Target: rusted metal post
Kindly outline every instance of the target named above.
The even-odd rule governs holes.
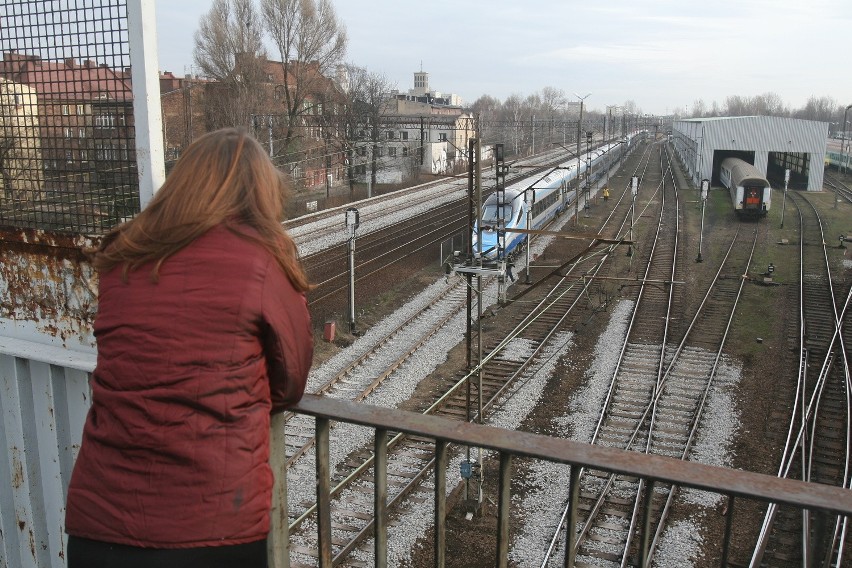
[[[497,556],[496,565],[500,567],[505,567],[508,563],[509,531],[509,521],[511,505],[511,469],[512,455],[507,453],[500,453],[499,489],[498,512],[497,547]]]
[[[650,543],[652,531],[651,526],[653,499],[655,479],[648,479],[646,486],[644,500],[644,508],[642,526],[642,535],[640,555],[640,567],[645,568],[650,567]],[[640,490],[644,483],[640,481]]]
[[[576,545],[577,539],[576,528],[579,493],[579,481],[582,468],[577,465],[571,465],[569,484],[569,513],[568,520],[566,524],[566,544],[564,562],[565,568],[573,568],[575,563]]]
[[[267,543],[267,561],[270,568],[289,568],[289,526],[287,492],[287,476],[285,436],[285,427],[286,421],[284,413],[277,413],[271,416],[271,440],[269,461],[274,477],[269,537]]]
[[[730,544],[733,522],[733,514],[735,502],[735,497],[731,494],[728,498],[726,517],[726,523],[723,543],[723,547],[720,566],[723,568],[727,568],[730,549]]]
[[[375,433],[374,452],[374,524],[374,567],[379,568],[386,568],[387,564],[387,466],[388,458],[387,454],[388,438],[387,430],[377,429]]]
[[[316,470],[317,504],[318,548],[319,564],[320,568],[332,568],[331,529],[330,463],[329,458],[330,423],[327,418],[316,418]]]
[[[444,568],[445,564],[446,532],[445,522],[446,518],[446,470],[448,462],[448,445],[446,441],[437,439],[434,466],[435,470],[434,495],[435,502],[434,515],[435,536],[434,543],[434,567],[439,568]]]

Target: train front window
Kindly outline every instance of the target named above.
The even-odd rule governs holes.
[[[506,204],[501,208],[494,204],[484,204],[482,212],[482,221],[483,225],[490,225],[497,224],[498,218],[502,218],[504,222],[512,218],[513,210],[511,204]]]

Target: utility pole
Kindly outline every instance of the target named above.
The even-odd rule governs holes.
[[[532,144],[531,153],[533,156],[535,153],[535,116],[533,113],[531,121],[532,140]]]
[[[577,176],[575,188],[575,205],[574,226],[576,227],[578,222],[579,208],[580,186],[581,154],[581,137],[584,100],[589,97],[591,93],[581,96],[575,93],[575,95],[580,101],[580,110],[577,128]]]

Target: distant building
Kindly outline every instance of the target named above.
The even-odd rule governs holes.
[[[378,183],[401,183],[418,171],[429,174],[446,174],[457,171],[467,164],[467,141],[475,135],[473,116],[461,106],[461,98],[456,95],[444,95],[430,90],[428,73],[422,71],[414,73],[414,88],[404,94],[394,91],[381,110],[381,139],[374,141],[365,141],[364,133],[359,137],[354,156],[354,173],[362,180],[371,175],[372,152],[377,152],[380,160],[376,175]]]
[[[784,188],[784,170],[791,170],[789,188],[821,191],[829,123],[773,116],[748,116],[744,117],[721,117],[674,120],[672,127],[672,142],[694,183],[698,185],[702,179],[708,179],[714,186],[720,183],[718,178],[721,161],[727,157],[738,157],[754,165],[777,188]]]
[[[205,85],[208,81],[188,74],[183,77],[178,77],[166,70],[160,76],[160,88],[165,158],[168,166],[179,157],[182,150],[194,140],[208,131],[205,114]]]
[[[38,108],[38,99],[35,89],[26,85],[0,78],[0,206],[24,202],[34,202],[44,198],[44,165],[42,156]]]
[[[275,163],[288,169],[298,186],[310,188],[334,183],[346,178],[345,144],[339,140],[343,133],[336,125],[336,118],[347,101],[337,82],[320,74],[317,63],[291,63],[294,67],[301,66],[307,77],[309,90],[301,116],[288,135],[285,113],[286,83],[293,89],[293,76],[286,82],[282,62],[245,54],[238,57],[232,76],[224,80],[211,80],[188,76],[180,79],[168,71],[161,74],[160,83],[166,154],[168,159],[176,159],[187,144],[202,134],[223,127],[241,127],[249,129],[268,150]],[[288,138],[291,146],[284,147]]]
[[[32,215],[49,215],[58,226],[82,222],[87,227],[111,226],[118,219],[125,217],[128,211],[138,209],[135,143],[133,132],[133,100],[129,69],[115,69],[88,59],[81,62],[70,58],[61,61],[44,60],[38,55],[4,52],[0,67],[0,76],[9,84],[26,86],[34,99],[35,112],[28,111],[39,141],[27,142],[30,154],[39,146],[43,177],[43,190],[51,202],[38,205]],[[14,118],[14,114],[5,116],[6,122]]]
[[[450,106],[459,107],[463,106],[463,102],[460,96],[452,93],[443,93],[431,90],[429,84],[429,73],[422,71],[414,72],[414,88],[408,90],[407,94],[402,94],[398,92],[394,93],[395,97],[407,100],[444,106]]]

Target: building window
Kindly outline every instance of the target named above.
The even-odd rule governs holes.
[[[402,155],[407,157],[409,154],[409,148],[406,146],[402,148]]]
[[[448,141],[447,140],[447,134],[442,132],[443,133],[439,133],[439,141],[444,142]]]
[[[80,104],[77,104],[76,107],[76,114],[79,115],[83,115],[84,113],[84,105]]]
[[[80,139],[86,138],[86,129],[84,128],[79,128],[78,131],[78,135]]]
[[[379,147],[378,149],[377,147],[377,154],[376,152],[377,157],[381,157],[380,158],[384,156],[384,149],[383,147]]]
[[[408,140],[408,131],[402,131],[401,134],[401,139],[404,141]]]
[[[393,131],[387,131],[387,138],[388,140],[392,140],[395,139],[395,132]]]
[[[397,148],[393,147],[389,147],[391,148],[388,148],[388,155],[391,157],[396,157],[397,153]]]
[[[363,157],[364,156],[366,156],[367,152],[367,150],[366,146],[362,146],[358,148],[358,154]]]
[[[69,139],[73,137],[73,129],[69,127],[64,127],[64,137]]]
[[[64,115],[69,115],[70,113],[70,109],[69,105],[65,104],[66,105],[61,105],[61,114]]]
[[[95,115],[94,120],[94,127],[110,128],[114,127],[115,123],[115,115],[110,115],[103,114],[99,115]]]

